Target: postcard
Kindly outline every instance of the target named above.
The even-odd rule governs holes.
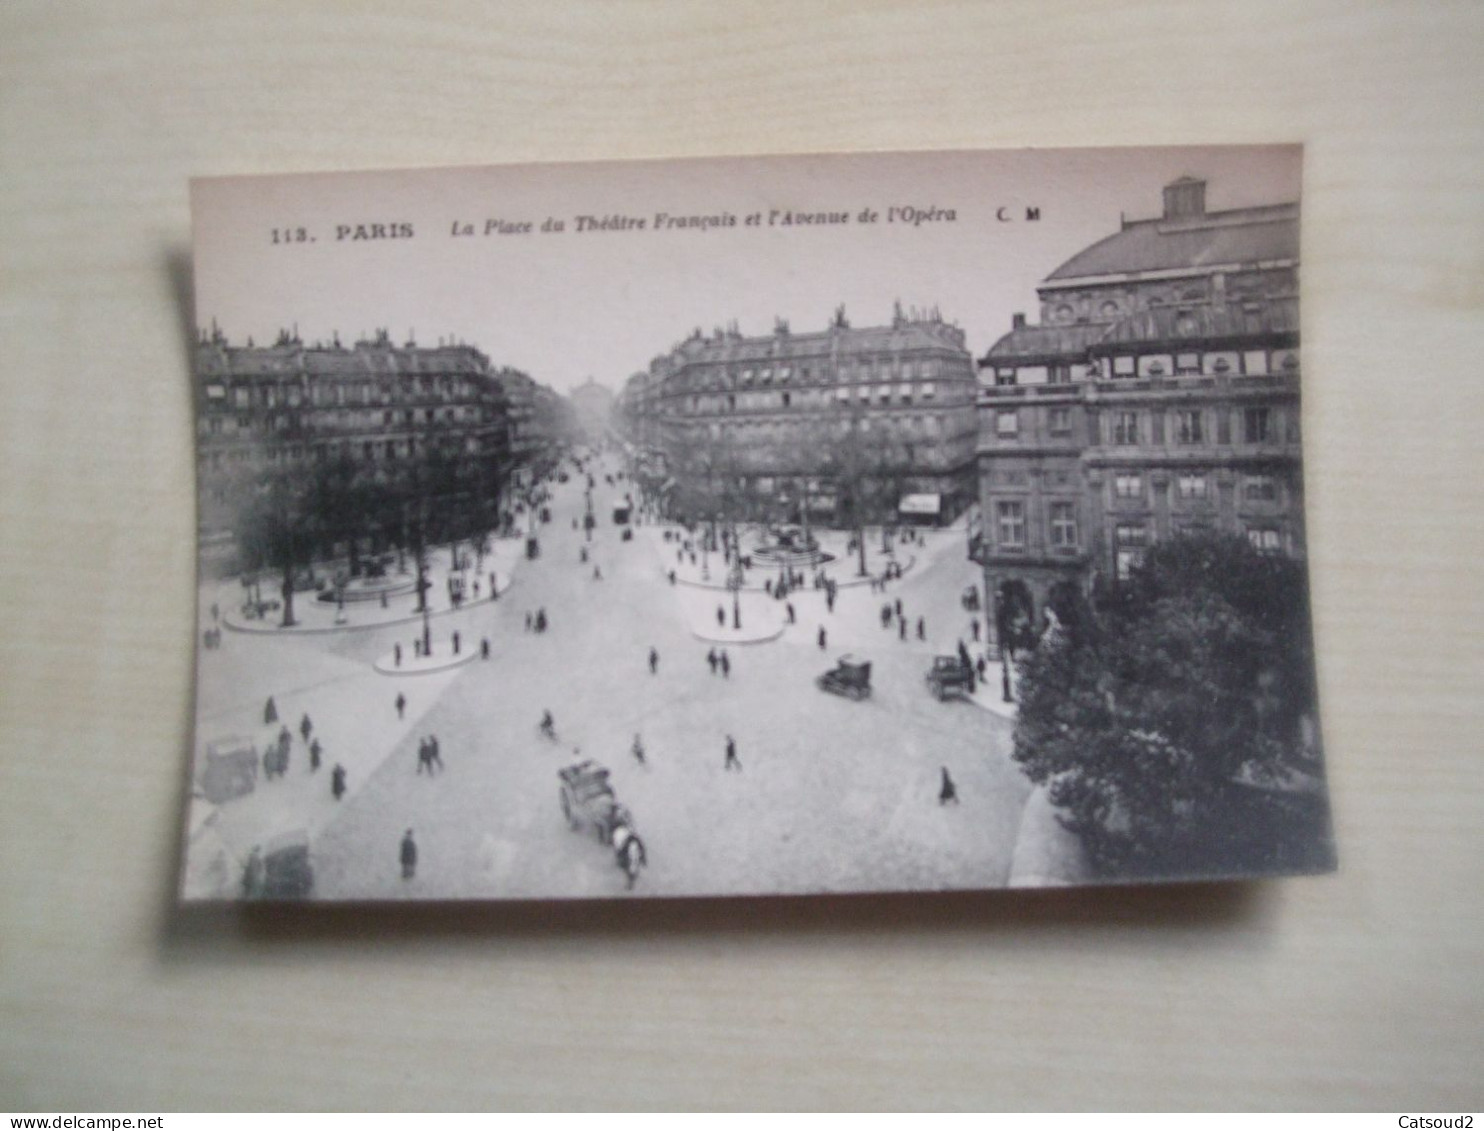
[[[215,178],[193,182],[199,550],[197,697],[181,890],[184,900],[544,900],[935,891],[1312,874],[1334,868],[1309,612],[1302,468],[1299,238],[1302,148],[1278,145],[767,157]]]

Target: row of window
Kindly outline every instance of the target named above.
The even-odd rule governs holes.
[[[312,429],[337,429],[343,431],[361,431],[384,427],[410,427],[420,424],[467,424],[489,419],[489,413],[472,407],[460,406],[446,409],[386,410],[381,413],[349,410],[311,413],[300,416],[293,414],[277,414],[266,418],[248,413],[240,413],[234,417],[213,416],[206,418],[206,430],[209,435],[229,435],[265,428],[269,431],[291,431],[300,427]]]
[[[318,406],[387,404],[411,396],[453,398],[472,398],[476,392],[474,384],[465,378],[421,376],[417,378],[403,378],[396,382],[311,380],[307,388],[301,384],[244,383],[231,386],[221,383],[208,384],[205,389],[208,403],[229,405],[234,409],[297,407],[306,403]]]
[[[1026,504],[1019,500],[1003,500],[996,503],[997,546],[1004,550],[1023,550],[1026,546]],[[1067,501],[1052,501],[1047,507],[1048,541],[1053,550],[1076,550],[1078,543],[1078,532],[1075,503]]]
[[[716,440],[729,436],[744,442],[765,441],[790,441],[806,444],[847,436],[854,430],[865,436],[907,438],[937,438],[943,435],[943,419],[937,414],[913,415],[894,414],[889,417],[862,416],[857,422],[846,418],[830,418],[813,422],[793,421],[766,421],[722,424],[714,421],[707,430],[711,439]]]
[[[1276,502],[1279,497],[1279,481],[1271,475],[1256,474],[1243,476],[1241,480],[1241,500],[1250,503]],[[1200,501],[1210,498],[1209,476],[1203,472],[1182,472],[1173,476],[1177,496],[1182,500]],[[1122,472],[1114,475],[1112,480],[1114,497],[1120,500],[1143,500],[1145,496],[1144,475],[1134,472]]]
[[[997,549],[1008,552],[1024,551],[1027,547],[1026,503],[1018,500],[1000,500],[995,505],[995,528]],[[1078,548],[1078,528],[1075,503],[1054,500],[1047,506],[1047,528],[1048,544],[1052,551],[1072,552]],[[1150,541],[1149,527],[1143,523],[1118,523],[1114,529],[1114,545],[1118,576],[1126,580],[1129,571],[1141,558]],[[1264,553],[1277,553],[1283,550],[1283,538],[1280,528],[1260,524],[1245,526],[1246,537],[1255,548]]]
[[[1128,580],[1132,571],[1142,560],[1149,541],[1147,528],[1138,524],[1126,524],[1115,527],[1115,571],[1119,580]],[[1244,529],[1245,536],[1254,549],[1264,554],[1278,554],[1284,551],[1284,534],[1278,527],[1259,525],[1247,525]],[[1190,532],[1204,528],[1198,526],[1191,525],[1184,528]]]
[[[970,377],[971,370],[968,358],[959,363],[933,358],[909,360],[880,358],[854,361],[848,359],[834,363],[786,364],[727,369],[721,368],[689,373],[688,380],[694,387],[709,389],[762,386],[788,383],[797,378],[802,384],[817,381],[861,382],[907,380],[945,376]]]
[[[218,470],[228,466],[248,464],[292,464],[308,459],[322,461],[345,457],[369,462],[402,459],[416,453],[419,447],[416,439],[398,440],[335,441],[310,445],[301,444],[216,450],[199,454],[198,459],[202,467]],[[459,444],[466,453],[477,453],[487,445],[479,436],[465,436]]]
[[[826,408],[855,401],[862,405],[875,405],[879,407],[909,406],[916,402],[938,404],[963,404],[971,398],[968,388],[949,390],[946,398],[940,399],[936,382],[926,381],[919,383],[884,384],[776,391],[758,391],[709,396],[692,394],[684,404],[689,415],[709,415],[724,412],[766,411],[793,408]]]
[[[1279,441],[1279,414],[1269,406],[1245,407],[1235,419],[1226,410],[1184,409],[1167,414],[1162,411],[1120,410],[1106,413],[1105,443],[1117,446],[1134,446],[1145,442],[1191,446],[1210,443],[1231,444],[1234,422],[1240,442],[1248,444],[1274,443]],[[1011,441],[1021,436],[1021,411],[1016,408],[999,409],[995,415],[995,434],[999,440]],[[1069,435],[1072,428],[1071,408],[1054,407],[1047,410],[1047,428],[1051,435]],[[1287,417],[1288,442],[1298,442],[1298,413],[1289,413]]]
[[[1087,363],[1022,366],[999,364],[993,369],[993,383],[1000,387],[1047,384],[1062,385],[1089,378],[1119,380],[1170,376],[1259,376],[1296,373],[1299,367],[1298,352],[1292,349],[1197,353],[1117,355],[1106,364],[1099,360]]]

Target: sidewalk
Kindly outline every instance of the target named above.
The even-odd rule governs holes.
[[[904,576],[918,564],[919,556],[933,551],[934,543],[949,531],[923,531],[927,548],[895,539],[886,552],[882,550],[879,534],[868,534],[866,541],[866,575],[860,575],[860,552],[847,550],[851,532],[818,528],[810,530],[820,550],[832,558],[816,566],[796,565],[791,568],[804,576],[803,590],[811,590],[817,572],[831,579],[840,588],[865,586],[882,577],[889,563],[896,563]],[[678,584],[726,591],[730,568],[721,551],[682,550],[683,542],[691,537],[679,526],[647,522],[637,530],[655,548],[665,573],[674,570]],[[745,574],[743,590],[763,592],[783,575],[783,567],[756,557],[756,548],[763,538],[763,529],[753,523],[738,526],[743,555],[752,555],[752,566]]]
[[[1062,825],[1045,787],[1036,787],[1026,801],[1014,850],[1007,887],[1037,887],[1070,886],[1088,882],[1089,871],[1084,850],[1078,837]]]
[[[244,607],[245,590],[237,578],[221,582],[210,598],[218,607],[221,623],[232,631],[270,635],[318,634],[371,629],[420,621],[415,590],[415,574],[409,557],[403,573],[389,576],[380,591],[369,585],[363,586],[364,600],[346,600],[341,608],[335,602],[318,600],[315,592],[295,592],[294,600],[295,625],[281,626],[281,608],[268,611],[263,619],[246,617]],[[445,546],[428,553],[428,578],[431,584],[427,594],[429,615],[435,618],[495,600],[509,590],[518,564],[524,560],[524,538],[492,539],[492,547],[476,571],[474,564],[478,559],[465,548],[461,547],[470,567],[464,570],[451,570],[451,554]],[[266,575],[258,588],[264,601],[281,602],[280,577]],[[457,606],[451,598],[450,577],[462,580],[468,596]],[[489,586],[493,578],[498,589],[492,594]]]

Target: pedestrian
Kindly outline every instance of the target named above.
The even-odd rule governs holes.
[[[645,751],[642,742],[640,734],[636,733],[632,744],[631,751],[638,764],[642,766],[646,764]]]
[[[399,855],[403,880],[409,880],[414,877],[418,858],[418,851],[413,836],[413,830],[409,828],[401,842]]]
[[[219,605],[214,602],[211,607],[211,613],[213,622],[219,621]]]
[[[342,764],[338,764],[332,769],[331,782],[331,788],[334,799],[338,802],[346,791],[346,771]]]
[[[669,583],[673,586],[676,584],[677,578],[675,570],[672,567],[668,572]]]
[[[394,643],[394,665],[400,668],[402,660],[402,649],[400,643]]]
[[[895,600],[894,607],[895,614],[899,618],[903,616],[903,611],[901,599],[899,598]]]
[[[279,719],[278,712],[273,698],[271,695],[267,700],[264,711],[264,725],[270,725]]]
[[[737,749],[735,741],[731,735],[727,735],[725,749],[724,771],[730,771],[734,766],[739,773],[743,768],[737,756]]]
[[[316,772],[320,768],[322,747],[317,736],[311,743],[309,748],[310,772]]]
[[[648,658],[649,668],[652,675],[657,674],[657,670],[659,659],[658,651],[653,647],[649,648]]]
[[[730,669],[731,665],[726,650],[721,650],[719,662],[724,678],[729,678]]]
[[[791,602],[786,603],[786,610],[788,622],[791,626],[796,623],[795,609]]]
[[[404,694],[399,692],[394,702],[399,721],[403,719],[407,702]]]
[[[987,666],[985,657],[981,654],[976,661],[975,668],[978,679],[982,682],[984,680]]]
[[[941,768],[942,777],[939,798],[940,807],[949,803],[958,804],[959,800],[955,784],[946,766]]]
[[[442,772],[445,768],[441,758],[440,745],[435,735],[429,735],[429,771],[431,776],[435,764],[438,771]]]
[[[916,623],[916,634],[918,640],[925,640],[925,619],[920,615]]]
[[[525,612],[524,629],[526,632],[530,632],[532,628],[532,616],[530,612]]]
[[[907,623],[905,618],[899,619],[899,639],[904,642],[907,638]]]
[[[882,606],[880,614],[881,623],[883,628],[889,628],[892,618],[892,612],[890,604],[888,603]]]
[[[820,650],[825,650],[827,646],[827,636],[825,627],[821,625],[818,630],[817,641]]]
[[[383,610],[388,609],[388,598],[387,594],[384,590],[380,595],[380,605]]]
[[[772,582],[770,578],[765,580],[765,593],[771,598],[773,594]]]
[[[594,572],[594,580],[602,581],[602,577],[601,568],[595,565]]]
[[[418,751],[418,760],[416,773],[420,775],[426,770],[431,777],[432,771],[429,754],[428,738],[424,737],[419,740]]]
[[[707,660],[712,676],[716,674],[719,663],[719,658],[714,648],[707,651]]]
[[[834,589],[831,587],[825,590],[826,596],[827,612],[832,614],[834,608],[835,600]]]
[[[460,633],[457,631],[452,632],[452,646],[453,654],[456,655],[460,654],[461,640]]]
[[[972,638],[975,643],[980,642],[980,622],[978,618],[973,618],[971,621],[971,628]]]
[[[481,656],[483,660],[488,660],[490,655],[490,644],[487,637],[481,637]]]
[[[253,899],[261,897],[264,891],[266,874],[260,846],[254,845],[244,868],[242,883],[242,896],[246,899]]]

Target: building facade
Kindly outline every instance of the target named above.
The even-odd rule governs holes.
[[[196,370],[199,525],[204,554],[231,561],[237,533],[255,499],[274,484],[290,484],[299,495],[318,487],[333,467],[366,498],[379,487],[386,496],[403,487],[431,450],[439,450],[463,497],[442,502],[470,513],[495,511],[512,466],[507,397],[484,355],[468,344],[395,345],[384,330],[347,348],[338,343],[306,345],[292,332],[283,332],[272,346],[232,346],[215,327],[198,342]],[[346,538],[361,539],[322,520],[307,552],[329,557]],[[384,521],[377,541],[399,536],[391,521]]]
[[[769,336],[743,336],[735,325],[705,337],[699,330],[630,380],[620,400],[627,434],[642,449],[660,455],[673,488],[672,509],[693,519],[717,516],[794,521],[802,517],[835,523],[897,521],[906,496],[935,496],[931,517],[945,520],[962,509],[971,497],[975,431],[973,361],[960,330],[933,312],[904,313],[899,306],[890,325],[852,328],[841,308],[824,331],[796,334],[780,319]]]
[[[1162,216],[1133,222],[1059,266],[1038,288],[1041,323],[1032,326],[1016,314],[1011,329],[980,360],[978,471],[981,521],[971,544],[996,604],[1000,640],[1031,632],[1059,587],[1124,578],[1150,544],[1185,531],[1214,530],[1244,535],[1261,551],[1301,556],[1305,553],[1299,428],[1298,205],[1289,203],[1208,213],[1203,181],[1184,177],[1165,187]]]
[[[560,395],[536,382],[528,374],[510,367],[500,367],[493,375],[504,392],[513,480],[518,487],[527,487],[557,464],[562,450],[575,438],[575,426],[570,405]]]
[[[600,443],[608,438],[613,429],[613,416],[615,397],[612,390],[590,378],[586,382],[572,389],[568,396],[574,410],[577,428],[591,443]]]

